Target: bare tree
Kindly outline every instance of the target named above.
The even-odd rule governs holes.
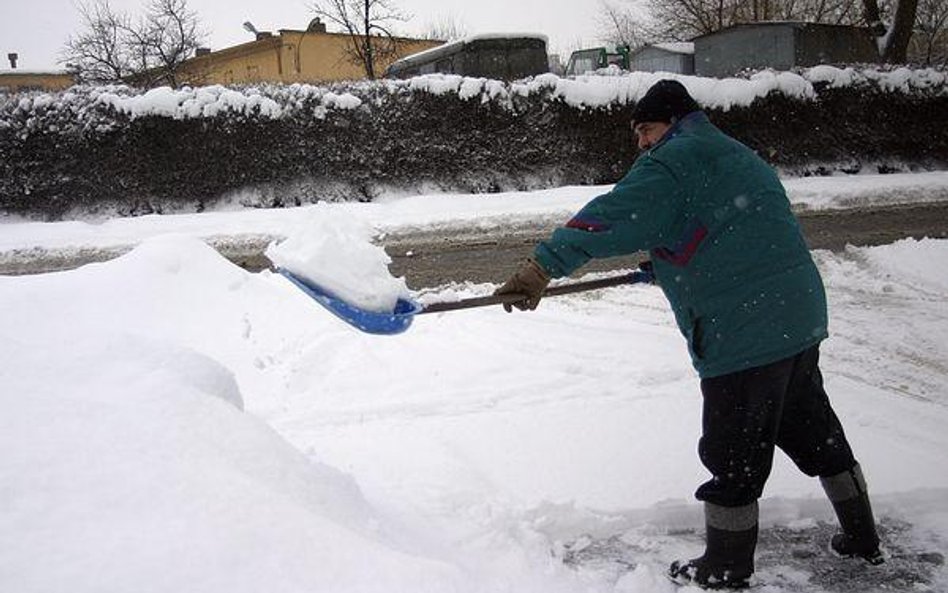
[[[646,17],[648,11],[637,3],[625,2],[626,6],[621,6],[609,0],[600,0],[599,10],[596,17],[597,28],[602,41],[617,47],[626,46],[633,50],[646,44],[648,40]]]
[[[886,62],[904,62],[916,22],[919,2],[944,3],[948,0],[882,0],[883,4],[878,0],[648,0],[651,22],[657,24],[651,34],[660,39],[686,39],[714,32],[735,24],[774,20],[796,20],[805,22],[869,26],[877,35],[880,58]],[[939,27],[936,16],[929,25]]]
[[[742,22],[750,22],[780,20],[792,20],[816,23],[839,24],[858,24],[860,20],[860,0],[746,0],[740,3],[738,19]]]
[[[892,15],[889,24],[885,24],[878,0],[863,0],[865,22],[876,31],[880,56],[883,61],[893,63],[905,62],[907,57],[907,50],[913,33],[919,0],[894,0],[892,6]]]
[[[444,41],[455,41],[468,36],[468,28],[463,22],[453,15],[444,15],[437,20],[427,23],[420,37],[427,40]]]
[[[152,0],[143,16],[136,23],[127,15],[113,10],[108,0],[90,0],[78,6],[84,30],[68,39],[63,51],[63,60],[84,80],[99,82],[121,82],[130,81],[147,86],[163,83],[178,86],[180,65],[190,57],[206,37],[196,14],[187,8],[186,0]]]
[[[930,66],[943,66],[948,65],[948,0],[919,0],[914,34],[908,50],[908,60],[914,63],[918,63]]]
[[[186,0],[151,0],[147,13],[138,30],[140,34],[135,36],[136,51],[143,59],[143,65],[148,65],[159,73],[159,79],[174,87],[179,86],[178,74],[182,63],[192,56],[207,36],[200,23],[196,13],[188,9]]]
[[[394,23],[407,21],[410,17],[396,8],[390,0],[318,0],[311,7],[315,14],[343,29],[350,36],[349,55],[352,63],[360,65],[369,79],[377,78],[381,63],[392,61],[398,54],[398,43],[391,27]]]
[[[126,40],[126,32],[129,28],[127,15],[114,11],[107,0],[94,0],[89,3],[79,3],[78,8],[83,30],[79,33],[69,37],[61,53],[62,62],[66,62],[82,81],[105,82],[115,82],[120,81],[133,72],[132,60]]]
[[[702,35],[714,32],[741,22],[746,22],[746,18],[742,13],[742,0],[650,0],[649,7],[652,23],[654,23],[653,36],[659,39],[674,40],[687,40]]]

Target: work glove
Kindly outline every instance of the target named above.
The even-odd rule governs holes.
[[[542,297],[544,291],[551,279],[545,270],[533,259],[528,259],[514,274],[510,279],[494,292],[495,295],[516,293],[526,296],[523,300],[503,304],[504,310],[511,313],[513,306],[522,311],[536,309]]]

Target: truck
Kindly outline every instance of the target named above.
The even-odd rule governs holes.
[[[580,75],[613,65],[617,66],[624,70],[629,70],[630,47],[626,46],[618,46],[615,51],[610,52],[604,47],[591,48],[574,51],[570,56],[565,72],[565,76],[575,76]]]

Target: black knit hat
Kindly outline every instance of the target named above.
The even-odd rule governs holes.
[[[689,113],[700,110],[700,107],[682,84],[675,80],[665,79],[654,84],[636,105],[632,119],[635,124],[646,122],[671,122],[682,118]]]

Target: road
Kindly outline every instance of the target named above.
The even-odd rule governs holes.
[[[536,242],[548,236],[552,228],[518,229],[506,236],[463,236],[421,233],[389,238],[385,247],[394,260],[390,268],[394,275],[406,277],[411,288],[436,286],[453,281],[498,282],[505,280],[521,261],[530,254]],[[887,244],[903,238],[948,238],[948,203],[894,206],[868,209],[806,211],[797,213],[808,244],[813,249],[841,250],[848,244],[861,246]],[[642,256],[633,256],[592,261],[581,272],[635,267]]]
[[[382,241],[393,261],[390,269],[395,276],[405,276],[412,289],[438,286],[454,281],[502,282],[531,251],[536,242],[548,236],[553,226],[536,225],[511,229],[503,234],[472,229],[467,232],[432,232],[392,233]],[[948,238],[948,202],[840,210],[802,211],[797,214],[808,242],[812,249],[840,250],[849,244],[862,246],[884,244],[908,237]],[[58,250],[30,249],[0,254],[0,275],[32,274],[70,269],[92,262],[108,260],[129,251],[132,245],[105,249],[77,248]],[[231,261],[251,271],[257,271],[270,266],[262,251],[273,238],[265,235],[215,238],[208,241]],[[634,267],[641,257],[632,256],[592,261],[582,272]]]

